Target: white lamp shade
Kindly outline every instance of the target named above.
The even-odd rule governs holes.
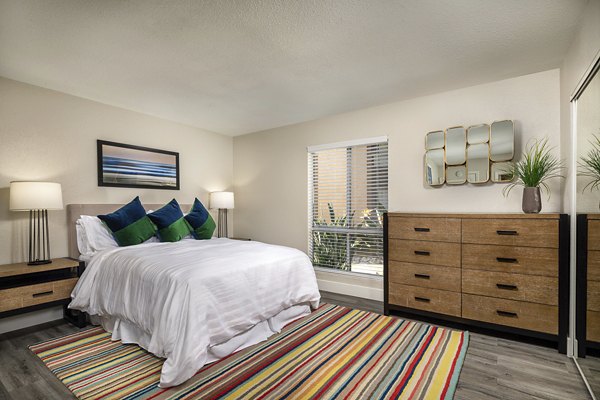
[[[63,206],[61,186],[59,183],[45,182],[10,182],[10,210],[15,211],[44,210],[62,210]]]
[[[215,209],[234,209],[234,192],[210,192],[210,208]]]

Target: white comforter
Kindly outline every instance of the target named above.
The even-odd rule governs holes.
[[[161,374],[160,386],[165,387],[177,385],[187,380],[206,363],[208,348],[226,341],[296,304],[309,302],[313,308],[317,307],[320,297],[313,268],[306,254],[298,250],[251,241],[240,241],[225,239],[202,240],[185,240],[175,243],[153,243],[101,251],[92,258],[72,294],[71,308],[133,324],[149,335],[147,350],[158,356],[166,358]]]

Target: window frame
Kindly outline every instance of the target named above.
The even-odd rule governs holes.
[[[314,178],[313,161],[314,154],[321,151],[346,148],[346,167],[346,215],[352,214],[352,185],[347,184],[352,180],[352,147],[375,145],[379,145],[384,144],[388,146],[387,179],[388,179],[385,211],[386,213],[389,206],[389,141],[387,136],[381,136],[369,138],[359,139],[312,146],[307,146],[307,161],[308,177],[307,181],[308,203],[308,248],[309,256],[312,263],[313,257],[313,231],[347,234],[346,242],[348,247],[351,240],[350,235],[354,234],[375,233],[379,234],[383,242],[384,238],[384,227],[378,228],[324,227],[315,227],[314,223],[315,209],[315,192],[318,192],[318,188],[315,184]],[[360,272],[325,266],[313,265],[314,269],[318,271],[341,274],[379,280],[383,278],[383,271],[381,275],[367,272]],[[347,250],[348,263],[351,267],[351,252]]]

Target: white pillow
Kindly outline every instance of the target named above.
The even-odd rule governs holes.
[[[119,246],[108,228],[98,217],[94,216],[82,215],[76,222],[77,241],[80,254],[87,257],[91,256],[97,252],[103,250],[118,247]],[[159,239],[155,235],[143,243],[148,243],[159,242]]]
[[[93,253],[102,250],[110,248],[118,247],[118,244],[109,230],[98,217],[94,216],[82,215],[79,220],[80,224],[83,228],[88,244],[88,248]]]

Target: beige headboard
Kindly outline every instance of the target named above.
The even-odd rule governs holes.
[[[76,227],[76,222],[80,217],[82,215],[95,215],[111,213],[124,205],[125,204],[70,204],[66,206],[67,212],[68,236],[68,247],[69,257],[78,259],[80,255],[77,244]],[[166,204],[144,204],[145,210],[157,210]],[[182,211],[187,212],[192,206],[188,204],[181,204]]]

